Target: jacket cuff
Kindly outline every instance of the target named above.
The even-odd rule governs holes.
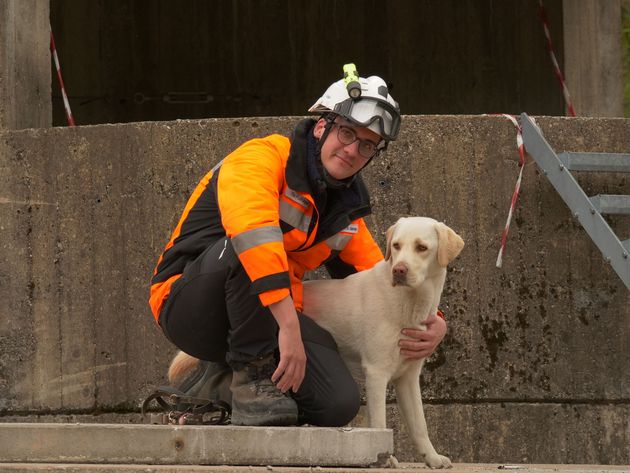
[[[267,307],[268,306],[285,298],[291,294],[288,288],[279,288],[281,289],[276,289],[259,294],[259,298],[263,306]]]
[[[256,294],[260,294],[274,289],[285,288],[290,288],[291,284],[289,273],[286,270],[285,272],[275,273],[259,278],[252,282],[251,287],[251,293]]]

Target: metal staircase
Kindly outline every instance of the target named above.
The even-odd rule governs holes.
[[[557,155],[543,136],[539,128],[527,114],[522,113],[520,121],[525,149],[534,159],[570,209],[573,215],[580,223],[602,253],[605,259],[617,273],[627,288],[630,289],[630,238],[622,242],[605,220],[601,214],[630,214],[630,195],[597,195],[589,198],[569,171],[620,172],[630,172],[630,154],[606,153],[586,153],[564,152]]]

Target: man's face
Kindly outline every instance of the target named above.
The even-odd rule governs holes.
[[[365,157],[359,153],[359,148],[360,142],[366,140],[372,142],[375,146],[382,140],[378,134],[367,128],[352,126],[349,122],[337,117],[325,141],[321,147],[321,161],[327,172],[335,179],[342,180],[352,176],[362,169],[369,160],[369,157]],[[353,130],[356,135],[357,139],[353,142],[347,145],[343,144],[339,139],[339,131],[340,127]],[[314,130],[314,135],[318,140],[323,135],[326,123],[325,119],[320,119],[316,124]]]

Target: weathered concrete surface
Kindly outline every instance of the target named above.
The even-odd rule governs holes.
[[[0,471],[19,473],[26,473],[44,471],[82,472],[87,471],[97,473],[114,473],[118,472],[131,473],[173,472],[206,473],[266,473],[270,471],[281,473],[311,473],[315,471],[319,473],[391,473],[398,470],[378,468],[357,468],[301,467],[209,466],[138,465],[112,465],[64,464],[0,463]],[[617,472],[630,473],[630,466],[567,465],[532,465],[510,464],[465,464],[461,463],[453,466],[447,473],[495,473],[499,472],[528,473],[610,473]],[[399,468],[409,473],[433,471],[420,464],[402,463]]]
[[[51,72],[49,2],[38,0],[0,0],[0,128],[15,129],[42,127],[52,126]]]
[[[391,429],[288,427],[196,426],[148,425],[137,426],[114,424],[53,424],[5,423],[0,426],[0,462],[73,463],[200,465],[261,465],[308,466],[312,465],[356,467],[377,464],[389,458],[393,452],[393,441]]]
[[[307,0],[277,0],[259,3],[245,0],[186,1],[174,8],[170,1],[142,0],[118,0],[114,2],[51,0],[51,22],[56,38],[70,100],[78,125],[186,118],[301,115],[340,73],[343,63],[355,62],[361,75],[380,75],[393,85],[393,93],[406,114],[518,113],[524,110],[537,115],[564,115],[563,97],[551,67],[536,1],[456,0],[399,0],[392,2],[341,0],[332,3]],[[563,0],[545,0],[559,63],[563,64]],[[67,124],[58,87],[54,84],[54,124]],[[598,32],[591,30],[582,33],[585,43],[596,42]]]
[[[563,12],[564,72],[569,91],[578,116],[624,116],[623,105],[623,78],[621,34],[621,0],[600,1],[596,0],[563,0],[562,5]]]
[[[493,461],[630,464],[630,351],[627,346],[630,330],[630,295],[530,159],[525,168],[521,196],[513,222],[503,269],[497,270],[494,265],[518,169],[515,130],[507,120],[497,117],[408,116],[399,141],[365,173],[373,194],[374,214],[369,223],[382,244],[385,229],[403,214],[428,215],[445,221],[462,235],[467,246],[450,270],[442,305],[449,321],[449,334],[424,371],[423,389],[430,432],[437,448],[456,461]],[[164,383],[165,370],[173,350],[153,322],[146,304],[150,273],[188,196],[203,173],[242,140],[274,131],[289,132],[295,118],[273,118],[150,123],[4,132],[0,136],[0,298],[0,408],[7,421],[47,414],[59,416],[134,411],[155,385]],[[537,119],[549,142],[558,149],[630,152],[630,119]],[[578,176],[589,193],[630,193],[627,175]],[[403,436],[397,434],[397,454],[402,461],[415,458]],[[610,220],[621,236],[630,237],[630,222],[622,216]]]

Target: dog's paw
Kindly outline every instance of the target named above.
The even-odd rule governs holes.
[[[400,468],[399,462],[394,455],[389,455],[386,453],[379,453],[377,459],[377,461],[370,465],[370,468],[393,468],[395,469]]]
[[[394,455],[390,455],[384,465],[385,468],[390,468],[397,469],[400,467],[399,463],[397,459]]]
[[[437,454],[433,455],[426,455],[425,461],[426,465],[432,468],[438,469],[447,468],[452,468],[452,464],[449,458],[445,456]]]

